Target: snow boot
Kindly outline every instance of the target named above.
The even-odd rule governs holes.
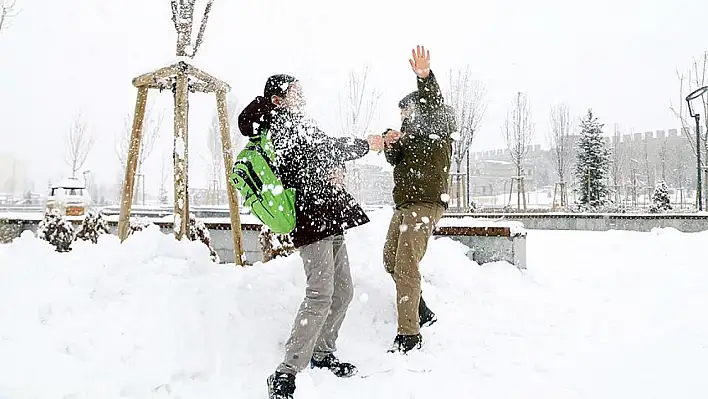
[[[419,323],[421,328],[424,327],[430,326],[436,322],[437,320],[436,314],[428,308],[421,294],[419,303],[419,307],[418,311],[419,317]]]
[[[267,378],[267,382],[269,395],[269,399],[293,399],[295,388],[295,374],[276,372]]]
[[[422,338],[421,334],[413,335],[400,335],[400,334],[395,337],[392,347],[387,352],[392,353],[399,352],[404,354],[408,352],[413,349],[420,349],[422,346]]]
[[[330,353],[320,360],[316,360],[314,357],[311,359],[311,366],[312,368],[316,367],[330,370],[335,376],[342,378],[347,378],[352,376],[356,374],[358,370],[353,364],[345,362],[341,362],[334,354]]]

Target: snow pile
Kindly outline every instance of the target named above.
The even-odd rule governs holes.
[[[215,249],[213,248],[209,231],[201,220],[197,219],[194,214],[190,214],[190,217],[188,227],[188,232],[187,236],[189,240],[202,242],[209,250],[211,260],[216,263],[220,263],[219,257]]]
[[[702,374],[708,367],[708,319],[705,315],[707,269],[700,256],[690,252],[708,239],[708,233],[686,234],[664,229],[649,233],[607,232],[529,231],[529,270],[524,273],[504,262],[491,263],[481,267],[465,258],[468,248],[446,237],[432,241],[422,267],[424,297],[441,321],[423,330],[425,349],[404,359],[385,353],[395,333],[394,287],[380,260],[390,210],[373,213],[372,222],[347,236],[356,294],[340,335],[338,356],[356,362],[363,376],[404,362],[391,373],[376,373],[367,378],[338,379],[324,370],[309,370],[298,375],[296,399],[325,398],[561,398],[704,397],[708,394],[708,383]],[[101,235],[97,245],[77,241],[72,252],[62,254],[27,232],[11,244],[0,246],[0,303],[11,305],[0,307],[0,398],[266,398],[265,379],[281,360],[284,344],[304,291],[304,275],[298,254],[247,268],[213,264],[206,245],[192,241],[178,242],[151,226],[130,236],[121,246],[115,236]],[[427,372],[410,372],[406,368],[431,370]]]

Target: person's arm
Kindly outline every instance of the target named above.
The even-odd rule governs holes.
[[[389,129],[381,135],[383,136],[385,144],[384,149],[384,154],[387,162],[394,166],[400,162],[402,155],[402,149],[400,141],[400,133],[395,131],[391,129]],[[388,141],[388,137],[393,135],[397,136]]]
[[[430,69],[426,78],[418,76],[417,79],[418,91],[420,98],[420,108],[424,116],[433,116],[438,113],[444,111],[444,98],[440,89],[439,85],[433,72]]]
[[[419,97],[419,102],[420,116],[424,120],[426,125],[430,126],[438,134],[443,134],[448,137],[456,130],[456,126],[454,112],[451,108],[445,105],[444,97],[435,76],[430,67],[430,51],[420,46],[412,50],[412,57],[409,61],[412,68],[417,77],[417,82]]]
[[[334,151],[334,156],[338,159],[340,159],[345,162],[355,160],[363,157],[370,151],[369,143],[365,140],[357,138],[334,138],[327,136]]]

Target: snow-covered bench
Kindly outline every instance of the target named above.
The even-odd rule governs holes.
[[[520,269],[526,269],[526,231],[522,223],[518,222],[502,221],[491,219],[445,217],[438,224],[434,233],[435,236],[447,236],[471,248],[467,255],[471,259],[480,264],[497,261],[506,261],[516,266]]]

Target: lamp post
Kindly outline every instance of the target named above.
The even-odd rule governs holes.
[[[701,156],[700,129],[700,114],[694,112],[691,101],[702,96],[708,91],[708,86],[704,86],[694,91],[687,96],[686,99],[688,106],[690,116],[695,119],[696,127],[696,144],[697,166],[697,199],[699,212],[703,210],[702,195],[702,179]]]

